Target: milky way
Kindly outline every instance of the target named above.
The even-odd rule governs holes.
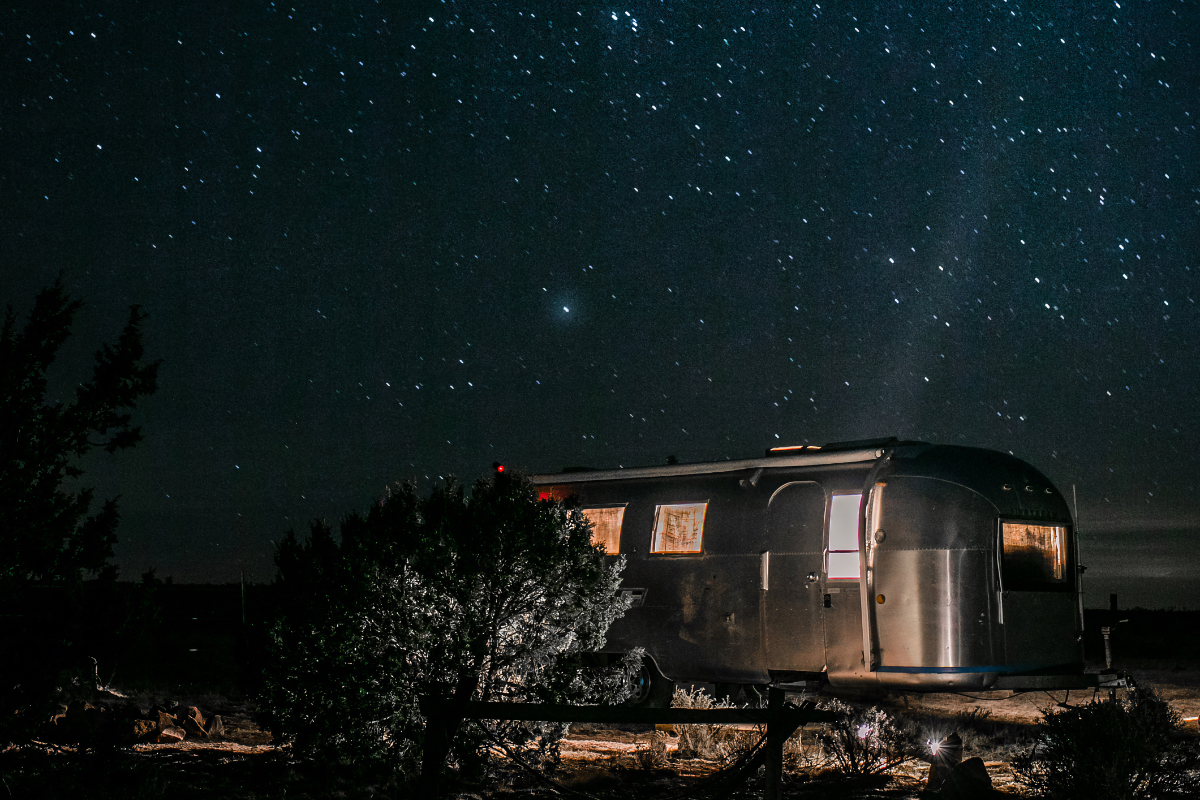
[[[1200,568],[1190,566],[1197,469],[1197,284],[1200,201],[1196,5],[1173,2],[1082,3],[1052,14],[1041,3],[820,5],[428,3],[425,12],[367,2],[217,7],[85,2],[73,11],[5,10],[0,16],[0,290],[19,311],[58,274],[87,303],[57,391],[67,391],[98,340],[114,338],[129,303],[145,306],[149,351],[164,360],[158,394],[143,405],[144,444],[90,470],[102,493],[122,495],[119,559],[127,579],[152,566],[181,580],[270,579],[271,540],[314,517],[337,518],[408,476],[427,485],[452,473],[470,482],[496,460],[532,471],[747,457],[769,446],[889,436],[1012,450],[1078,498],[1084,562],[1096,554],[1094,591],[1129,591],[1162,573],[1159,556],[1138,562],[1139,530],[1166,549],[1169,577],[1200,585]]]

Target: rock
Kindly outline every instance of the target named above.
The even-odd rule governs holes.
[[[182,729],[186,732],[187,736],[198,739],[207,739],[206,731],[197,722],[195,718],[188,716],[182,720]]]
[[[206,723],[204,718],[198,707],[193,706],[187,708],[186,711],[187,716],[194,720],[202,730],[206,728]]]
[[[224,737],[225,733],[221,716],[215,715],[210,718],[208,726],[206,729],[206,734],[209,739],[214,740]]]
[[[186,734],[184,730],[172,725],[161,729],[155,741],[159,743],[175,743],[183,740]]]
[[[963,761],[952,769],[941,784],[940,795],[947,800],[973,800],[977,798],[989,796],[992,792],[993,788],[990,777],[982,759],[978,757],[973,757]]]
[[[157,712],[157,724],[160,731],[164,730],[169,727],[177,727],[177,721],[175,717],[167,712],[161,710]]]
[[[139,719],[132,720],[132,734],[135,739],[140,740],[148,740],[156,737],[159,729],[157,720]]]

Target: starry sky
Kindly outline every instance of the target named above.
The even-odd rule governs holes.
[[[137,413],[147,439],[134,450],[84,464],[101,494],[122,496],[117,560],[127,580],[152,567],[180,582],[270,580],[272,544],[286,529],[363,508],[395,480],[476,479],[496,461],[532,471],[752,457],[770,446],[889,436],[1010,450],[1077,495],[1089,607],[1120,591],[1123,605],[1200,607],[1197,307],[1200,236],[1198,5],[1180,2],[857,4],[465,2],[83,3],[0,9],[0,297],[22,313],[58,274],[86,305],[56,374],[55,397],[68,397],[99,342],[116,338],[130,303],[146,308],[148,353],[163,360],[157,393]]]

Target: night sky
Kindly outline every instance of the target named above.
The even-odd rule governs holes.
[[[1195,2],[1109,2],[949,4],[563,3],[75,3],[0,9],[0,298],[24,314],[58,274],[85,306],[57,373],[56,396],[67,397],[100,342],[116,339],[131,303],[146,308],[148,354],[163,359],[158,392],[137,413],[147,438],[134,450],[85,463],[102,496],[122,495],[117,561],[129,581],[150,567],[184,582],[272,579],[272,540],[316,517],[336,521],[409,476],[428,486],[449,474],[471,482],[497,461],[532,471],[753,457],[770,446],[890,436],[1010,450],[1077,495],[1088,606],[1106,606],[1114,590],[1126,605],[1200,607],[1197,308],[1200,237],[1200,12]]]

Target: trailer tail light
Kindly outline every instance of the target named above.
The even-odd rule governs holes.
[[[555,485],[544,485],[539,488],[539,500],[551,500],[562,502],[567,500],[571,497],[579,494],[579,486],[576,484],[559,484]]]
[[[1021,585],[1029,586],[1064,583],[1068,579],[1067,562],[1068,527],[1064,526],[1043,525],[1020,522],[1002,522],[1003,567],[1005,588]]]

